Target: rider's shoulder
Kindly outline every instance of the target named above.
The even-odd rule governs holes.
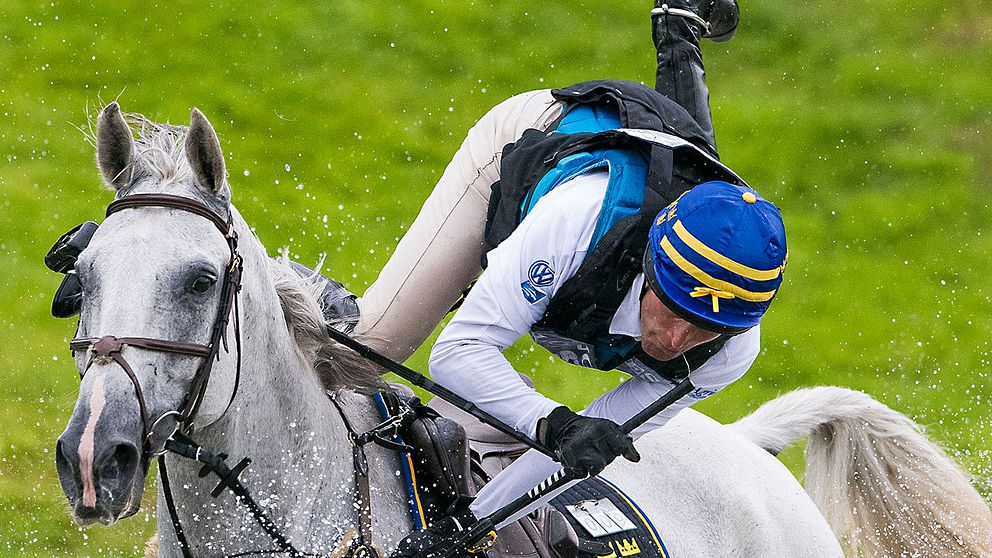
[[[558,224],[582,227],[590,221],[595,222],[604,201],[610,175],[605,169],[591,171],[578,176],[562,184],[541,198],[521,224],[530,222],[549,222]]]

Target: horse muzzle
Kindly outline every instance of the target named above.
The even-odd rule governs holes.
[[[135,424],[123,431],[134,430],[133,440],[119,429],[113,434],[110,428],[100,422],[99,409],[90,409],[90,413],[75,413],[57,443],[56,454],[56,464],[61,485],[71,507],[74,520],[81,525],[97,523],[108,525],[137,512],[140,503],[149,462],[143,454],[140,442],[140,425],[135,416]],[[77,415],[88,415],[85,421],[77,420]],[[111,417],[105,417],[106,422],[113,422]]]

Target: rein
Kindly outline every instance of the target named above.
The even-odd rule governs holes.
[[[215,498],[221,495],[225,489],[229,489],[279,549],[240,552],[226,556],[231,558],[261,554],[286,554],[293,558],[317,557],[322,558],[382,558],[379,552],[372,543],[372,523],[370,486],[368,472],[368,462],[364,448],[369,442],[394,451],[413,451],[410,447],[394,442],[400,427],[415,417],[409,406],[399,406],[398,412],[366,432],[359,435],[354,429],[334,393],[328,396],[341,417],[353,449],[354,476],[356,488],[355,506],[359,514],[359,530],[352,540],[343,539],[341,544],[347,548],[328,555],[317,552],[304,552],[297,549],[264,511],[238,477],[251,464],[251,459],[245,457],[232,468],[226,464],[227,454],[215,454],[203,448],[183,432],[177,432],[166,442],[165,450],[203,464],[198,475],[202,478],[211,472],[220,479],[210,495]],[[166,504],[179,542],[185,558],[192,558],[188,543],[178,517],[169,482],[164,456],[158,456]]]
[[[88,359],[80,375],[81,379],[94,363],[104,364],[114,362],[120,366],[133,384],[141,415],[143,461],[157,456],[164,498],[183,557],[193,558],[188,541],[179,519],[170,484],[165,454],[170,453],[201,463],[200,478],[212,473],[220,479],[210,496],[216,498],[228,488],[279,549],[242,552],[230,556],[245,556],[255,554],[287,554],[293,558],[316,557],[381,558],[372,544],[372,524],[368,464],[363,446],[371,442],[391,450],[410,451],[408,447],[393,441],[400,425],[413,416],[408,406],[365,433],[356,433],[333,393],[330,398],[342,419],[353,448],[354,475],[356,486],[356,506],[359,511],[359,531],[355,537],[344,543],[348,549],[328,555],[298,550],[258,504],[238,477],[252,461],[245,457],[232,468],[226,464],[226,454],[215,454],[199,446],[190,436],[195,428],[195,421],[205,394],[214,362],[219,360],[221,346],[230,353],[226,332],[233,310],[234,318],[236,360],[235,386],[222,416],[229,410],[237,394],[241,378],[242,354],[238,294],[241,289],[243,262],[237,248],[238,236],[234,229],[232,217],[225,219],[202,203],[190,198],[165,194],[136,194],[116,200],[107,207],[107,217],[125,209],[157,207],[181,210],[207,218],[223,234],[230,251],[230,260],[225,270],[218,309],[208,345],[141,337],[117,337],[109,335],[98,338],[73,338],[69,345],[73,352],[86,351]],[[122,353],[127,346],[203,359],[179,408],[165,413],[151,422],[139,380]]]

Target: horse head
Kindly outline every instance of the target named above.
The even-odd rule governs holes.
[[[75,269],[82,287],[81,315],[73,347],[76,366],[82,377],[78,398],[66,429],[58,439],[56,455],[59,477],[77,523],[113,523],[138,511],[150,458],[183,419],[206,425],[224,413],[236,388],[237,354],[217,346],[236,336],[237,309],[229,310],[230,322],[220,317],[229,294],[225,286],[237,253],[224,159],[217,135],[205,116],[194,108],[189,127],[156,124],[139,117],[126,118],[114,102],[99,115],[96,137],[98,166],[105,184],[116,192],[117,204],[151,194],[179,200],[179,207],[161,202],[111,206],[106,219],[76,260]],[[211,389],[196,392],[206,366]],[[181,200],[190,200],[196,207],[183,209]]]

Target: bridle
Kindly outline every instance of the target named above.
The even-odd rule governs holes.
[[[237,477],[252,461],[246,457],[232,468],[227,465],[225,454],[217,455],[201,447],[190,438],[207,387],[214,362],[219,360],[221,347],[230,353],[226,333],[233,311],[236,354],[235,385],[222,417],[233,403],[240,384],[242,353],[238,295],[241,289],[243,260],[238,251],[238,236],[233,227],[233,216],[225,219],[201,202],[190,198],[166,194],[134,194],[114,201],[107,207],[107,217],[126,209],[156,207],[181,210],[201,216],[211,221],[224,237],[230,251],[230,258],[225,270],[220,296],[220,302],[208,345],[141,337],[117,337],[109,335],[98,338],[73,338],[69,344],[72,352],[86,350],[87,360],[80,374],[81,379],[93,364],[114,362],[122,368],[133,385],[142,419],[142,462],[147,466],[151,457],[157,457],[165,501],[184,558],[193,556],[177,513],[171,489],[164,454],[170,452],[201,463],[200,478],[211,472],[221,480],[211,495],[216,497],[229,488],[278,547],[277,551],[244,552],[236,555],[284,553],[296,558],[323,555],[316,553],[299,551],[265,513]],[[179,408],[162,414],[152,422],[149,416],[140,381],[123,355],[123,349],[128,346],[203,359]],[[359,512],[359,529],[343,553],[334,553],[349,558],[378,558],[379,554],[371,543],[371,511],[367,462],[362,447],[371,441],[392,450],[403,447],[389,441],[399,423],[407,418],[405,414],[389,418],[366,433],[359,435],[354,431],[341,406],[331,398],[343,420],[353,447],[356,487],[356,505]]]
[[[202,203],[190,198],[165,194],[136,194],[118,199],[109,205],[106,212],[107,217],[124,210],[145,207],[158,207],[181,210],[201,216],[211,221],[224,237],[230,251],[230,259],[225,269],[217,314],[213,324],[209,343],[205,345],[142,337],[117,337],[110,335],[99,338],[75,338],[69,343],[72,351],[87,351],[88,359],[80,374],[81,379],[94,363],[115,362],[124,370],[133,385],[141,412],[144,459],[158,456],[163,451],[152,444],[164,444],[165,439],[153,440],[156,428],[163,420],[174,419],[178,430],[187,435],[193,431],[196,418],[207,387],[214,362],[219,360],[221,345],[229,353],[226,331],[233,310],[234,315],[236,354],[237,359],[235,384],[228,406],[234,401],[240,383],[241,363],[241,342],[238,294],[241,288],[243,261],[237,249],[238,236],[233,227],[233,217],[226,220]],[[190,387],[178,410],[166,412],[151,422],[140,383],[121,351],[128,345],[148,350],[202,358],[191,383]]]

